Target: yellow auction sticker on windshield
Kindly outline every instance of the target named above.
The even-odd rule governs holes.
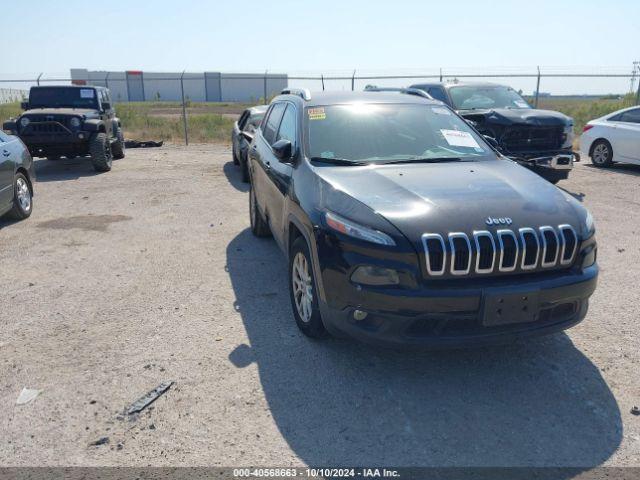
[[[316,107],[314,108],[309,108],[308,111],[308,116],[309,120],[322,120],[326,119],[325,109],[322,107]]]

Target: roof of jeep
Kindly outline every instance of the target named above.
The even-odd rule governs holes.
[[[280,95],[274,99],[295,99],[305,105],[310,107],[317,106],[324,106],[336,104],[363,103],[361,102],[370,103],[404,104],[425,104],[442,105],[442,102],[415,95],[397,92],[371,91],[355,91],[339,92],[321,91],[319,92],[311,92],[311,98],[307,100],[302,99],[299,95],[291,94]]]
[[[86,89],[90,88],[101,89],[105,89],[105,87],[92,85],[42,85],[38,86],[32,86],[31,89],[41,89],[45,88],[50,89]]]

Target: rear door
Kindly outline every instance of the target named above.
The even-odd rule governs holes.
[[[267,193],[269,190],[269,184],[271,181],[269,177],[272,165],[278,162],[270,147],[274,142],[286,105],[283,101],[272,104],[261,127],[256,133],[255,138],[249,151],[249,161],[251,176],[252,187],[255,193],[257,203],[262,211],[269,220],[271,207]]]
[[[6,209],[13,200],[13,185],[15,165],[15,161],[18,154],[20,145],[16,137],[10,136],[0,132],[0,213],[4,213]]]
[[[613,151],[617,148],[617,153],[626,160],[640,161],[640,108],[635,108],[622,113],[616,123],[617,135],[617,144]]]
[[[269,181],[266,187],[265,191],[270,210],[269,218],[272,231],[274,237],[283,248],[285,244],[284,237],[285,230],[284,213],[285,198],[289,189],[293,166],[289,163],[284,163],[274,155],[271,164],[271,168],[267,170],[267,176]],[[289,140],[292,144],[292,152],[296,152],[297,117],[296,108],[292,103],[286,102],[286,107],[273,142],[271,144],[281,140]]]

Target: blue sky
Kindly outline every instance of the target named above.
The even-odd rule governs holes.
[[[26,3],[12,2],[2,8],[3,61],[0,67],[0,77],[11,78],[25,74],[67,75],[70,67],[119,70],[138,69],[150,71],[263,71],[327,73],[356,70],[381,73],[433,71],[440,67],[486,72],[515,67],[568,67],[572,70],[593,71],[593,66],[615,66],[630,71],[632,60],[640,60],[640,2],[636,0],[602,1],[448,1],[278,1],[274,0],[221,2],[187,1],[132,1],[110,0],[106,2],[30,0]],[[580,80],[574,85],[579,90],[622,91],[629,88],[629,80]],[[562,82],[548,80],[547,86],[563,87]],[[528,79],[524,84],[526,91],[534,87]]]

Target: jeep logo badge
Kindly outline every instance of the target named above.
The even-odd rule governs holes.
[[[511,218],[509,217],[502,217],[496,218],[492,217],[488,217],[485,221],[486,224],[490,226],[493,225],[510,225],[513,223]]]

